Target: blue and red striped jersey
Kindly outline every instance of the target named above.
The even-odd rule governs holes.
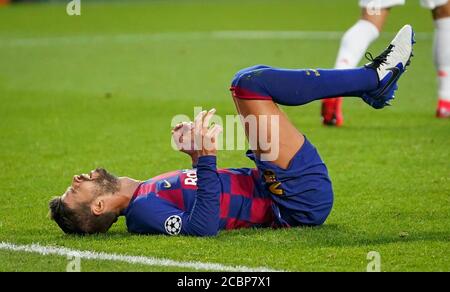
[[[123,213],[126,217],[128,230],[133,233],[158,234],[207,236],[214,235],[220,230],[253,227],[267,227],[276,225],[272,199],[270,195],[264,188],[258,169],[242,168],[216,170],[216,156],[204,156],[199,159],[197,167],[193,169],[180,170],[160,175],[141,183],[137,189],[128,207]]]

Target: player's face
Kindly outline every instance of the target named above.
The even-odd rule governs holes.
[[[75,208],[77,205],[89,203],[103,190],[99,186],[99,181],[107,180],[114,180],[115,178],[104,169],[97,169],[85,174],[75,175],[72,179],[72,183],[67,189],[65,193],[63,194],[62,199],[70,208]]]

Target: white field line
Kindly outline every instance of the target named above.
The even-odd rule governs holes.
[[[104,43],[116,43],[121,44],[154,42],[163,41],[224,40],[314,40],[318,41],[325,40],[332,40],[339,41],[344,32],[332,31],[211,31],[209,32],[172,32],[141,34],[122,34],[100,35],[57,36],[53,37],[27,37],[23,38],[5,37],[0,37],[0,47],[33,47],[63,45],[86,45]],[[433,35],[432,33],[417,33],[416,40],[431,40]],[[382,35],[383,39],[389,39],[394,36],[390,32]]]
[[[257,267],[255,268],[243,266],[230,266],[214,263],[192,262],[184,262],[150,257],[138,256],[132,256],[110,253],[76,250],[61,247],[43,246],[38,244],[24,245],[18,245],[6,242],[0,242],[0,250],[38,254],[44,256],[51,255],[68,257],[69,256],[87,260],[94,260],[109,261],[122,262],[130,264],[137,264],[149,266],[159,266],[168,267],[187,268],[197,270],[219,271],[230,272],[281,272],[264,267]]]

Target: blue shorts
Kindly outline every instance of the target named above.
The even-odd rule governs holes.
[[[264,188],[271,196],[274,202],[274,209],[275,215],[281,220],[282,226],[286,223],[290,226],[316,226],[324,223],[331,211],[333,204],[333,193],[331,181],[329,177],[327,168],[318,153],[316,149],[305,137],[305,143],[292,159],[288,168],[283,169],[272,163],[267,161],[260,161],[251,151],[247,152],[247,156],[251,159],[255,161],[257,167],[261,174],[261,183],[264,184]]]

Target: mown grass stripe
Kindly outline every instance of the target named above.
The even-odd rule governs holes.
[[[344,32],[333,31],[244,31],[217,31],[195,32],[169,32],[159,33],[137,34],[129,33],[131,34],[91,35],[75,35],[69,36],[10,38],[6,37],[0,38],[0,47],[30,47],[41,46],[64,45],[95,44],[108,42],[117,43],[130,43],[145,42],[195,40],[336,40],[340,40]],[[432,40],[432,33],[417,33],[415,37],[419,40]],[[394,35],[390,33],[384,33],[381,38],[391,39]]]

